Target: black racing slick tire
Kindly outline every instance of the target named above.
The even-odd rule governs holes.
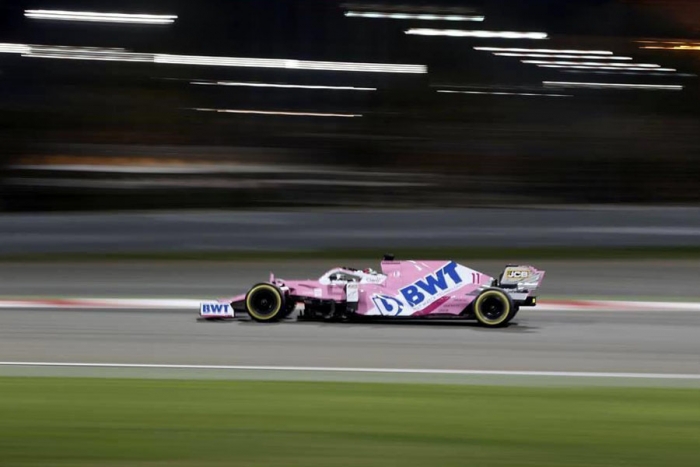
[[[494,328],[505,326],[514,316],[517,313],[516,308],[511,298],[507,293],[500,289],[492,288],[483,291],[474,302],[473,309],[474,314],[477,320],[482,326]]]
[[[516,306],[513,307],[513,310],[510,316],[507,321],[507,323],[511,322],[517,315],[519,311],[520,307],[516,305]]]
[[[281,290],[273,284],[265,283],[261,283],[252,287],[246,295],[245,302],[246,311],[252,319],[258,322],[273,322],[277,321],[285,316],[286,312],[285,296]]]

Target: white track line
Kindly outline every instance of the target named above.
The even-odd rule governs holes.
[[[66,298],[64,299],[0,299],[0,308],[25,308],[48,309],[78,309],[82,308],[97,309],[183,309],[198,310],[201,300],[185,299],[124,299],[102,298]]]
[[[138,369],[172,369],[195,370],[228,370],[261,371],[315,372],[408,374],[466,375],[485,376],[523,376],[556,377],[600,378],[655,379],[700,380],[700,374],[628,373],[585,372],[541,371],[511,371],[487,370],[416,369],[376,368],[275,366],[214,365],[147,364],[113,363],[24,362],[0,362],[0,366],[23,367],[57,367],[80,368],[115,368]]]
[[[533,310],[546,311],[598,311],[602,312],[619,311],[629,312],[642,311],[679,311],[700,312],[700,302],[661,302],[598,300],[588,300],[560,301],[554,300],[552,301],[543,301],[536,306]]]

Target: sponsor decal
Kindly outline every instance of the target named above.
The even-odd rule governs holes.
[[[386,295],[380,295],[376,294],[372,296],[372,300],[374,304],[381,314],[385,316],[397,316],[404,310],[405,306],[401,301],[394,297]]]
[[[397,295],[374,294],[371,299],[378,313],[385,316],[408,316],[424,310],[444,299],[449,294],[468,284],[477,284],[480,278],[478,273],[454,262],[450,262],[441,268],[399,289]]]
[[[362,279],[362,282],[373,284],[378,284],[382,283],[386,280],[386,276],[377,274],[367,274],[369,275],[365,275]]]
[[[458,266],[456,262],[451,262],[433,274],[428,274],[424,278],[417,281],[413,284],[400,289],[400,293],[406,302],[415,308],[429,303],[433,301],[444,293],[461,285],[464,281],[458,271]]]
[[[210,302],[206,303],[200,303],[200,316],[205,317],[234,317],[234,312],[233,308],[229,304],[214,302]]]
[[[529,270],[525,269],[507,269],[505,275],[507,279],[516,280],[520,280],[528,278],[531,274]]]

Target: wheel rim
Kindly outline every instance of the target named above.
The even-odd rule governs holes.
[[[510,308],[507,298],[498,293],[490,293],[484,295],[479,302],[478,307],[478,313],[484,323],[491,324],[498,324],[502,322],[507,318]]]
[[[255,290],[249,300],[249,306],[256,316],[261,317],[270,317],[275,315],[279,311],[280,305],[279,296],[274,290],[266,288],[260,288],[262,289]]]

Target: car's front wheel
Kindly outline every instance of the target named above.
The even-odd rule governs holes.
[[[281,290],[272,284],[264,283],[253,286],[247,294],[245,300],[246,310],[252,319],[259,322],[274,322],[284,317],[285,303],[285,298]]]
[[[482,325],[488,327],[498,327],[503,326],[509,322],[517,311],[509,295],[505,292],[499,289],[487,289],[480,294],[475,301],[473,307],[474,314],[478,322]]]

